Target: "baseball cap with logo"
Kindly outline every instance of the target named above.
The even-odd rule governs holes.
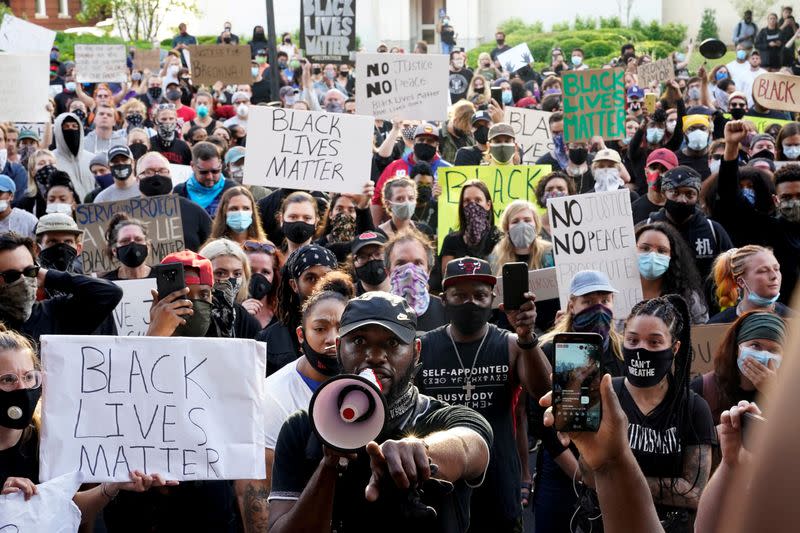
[[[434,137],[438,139],[439,137],[439,129],[435,126],[428,123],[424,123],[417,126],[414,133],[414,138],[424,135]]]
[[[214,282],[212,265],[210,260],[190,250],[184,250],[167,255],[161,262],[162,265],[176,263],[180,263],[187,267],[191,267],[197,269],[198,273],[193,273],[185,272],[184,277],[187,285],[206,285],[213,286]]]
[[[458,281],[475,281],[489,284],[495,287],[497,279],[492,273],[491,267],[487,261],[477,258],[471,257],[456,258],[447,263],[442,284],[444,290]]]
[[[379,233],[373,232],[364,232],[355,237],[356,238],[352,241],[351,252],[355,255],[362,247],[373,244],[378,244],[382,245],[386,244],[387,240],[385,236]]]
[[[123,156],[130,159],[133,159],[133,155],[131,151],[128,146],[124,145],[115,145],[108,149],[107,155],[108,161],[111,162],[114,158],[119,156]]]
[[[342,314],[338,336],[342,337],[362,327],[372,325],[380,326],[392,332],[404,343],[409,344],[415,339],[417,327],[417,315],[405,299],[389,293],[380,291],[371,291],[349,301]]]

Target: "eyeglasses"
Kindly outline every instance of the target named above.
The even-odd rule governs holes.
[[[219,168],[213,169],[208,169],[202,170],[198,169],[195,173],[202,176],[206,176],[210,174],[217,175],[221,173],[222,172],[222,168],[220,166]]]
[[[266,253],[271,255],[276,252],[276,247],[271,243],[262,243],[248,240],[243,243],[243,247],[245,251],[257,252],[261,252]]]
[[[39,274],[40,266],[35,264],[25,268],[21,271],[15,270],[8,270],[0,273],[0,278],[2,278],[6,284],[10,284],[15,282],[23,276],[30,278],[34,278]]]
[[[170,169],[166,168],[159,168],[155,169],[149,169],[142,171],[139,175],[140,178],[147,178],[152,177],[156,175],[166,176],[167,177],[171,177],[171,173]]]
[[[21,374],[11,373],[0,375],[0,390],[7,392],[11,392],[19,388],[20,381],[22,384],[22,388],[31,389],[36,389],[42,386],[42,374],[40,370],[31,370]]]
[[[169,103],[163,103],[158,105],[158,111],[165,110],[175,110],[176,108],[175,104]]]

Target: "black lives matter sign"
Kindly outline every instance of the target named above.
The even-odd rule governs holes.
[[[350,52],[356,49],[355,18],[356,4],[355,0],[301,0],[301,20],[300,39],[307,58],[316,63],[340,63],[349,62]]]

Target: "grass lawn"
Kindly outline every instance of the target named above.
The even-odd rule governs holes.
[[[695,74],[704,61],[707,61],[706,70],[709,73],[713,67],[720,64],[726,64],[734,60],[735,60],[735,51],[729,51],[722,58],[714,60],[707,60],[700,55],[699,51],[695,50],[692,55],[689,65],[689,71],[693,74]]]

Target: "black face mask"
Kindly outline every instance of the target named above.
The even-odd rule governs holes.
[[[732,108],[731,110],[730,108],[730,113],[733,119],[736,120],[741,120],[745,115],[745,109],[741,108]]]
[[[775,161],[774,160],[775,156],[774,156],[773,152],[770,151],[766,149],[764,149],[757,152],[755,153],[750,156],[750,159],[762,158]]]
[[[471,335],[477,333],[487,322],[492,312],[492,308],[481,307],[473,302],[470,302],[458,305],[453,305],[447,304],[445,308],[451,323],[459,332],[465,335]]]
[[[147,89],[147,92],[151,99],[156,101],[160,99],[162,95],[162,88],[160,87],[152,87]]]
[[[284,234],[288,240],[296,244],[301,244],[306,242],[313,236],[315,229],[314,225],[301,221],[297,221],[293,222],[283,222],[282,229]]]
[[[167,91],[166,97],[168,101],[174,102],[180,99],[181,97],[181,91],[177,90]]]
[[[386,270],[385,264],[382,259],[374,259],[361,266],[356,268],[356,272],[360,280],[371,286],[378,286],[386,279],[388,274]]]
[[[130,243],[117,248],[117,257],[122,264],[131,268],[135,268],[143,264],[148,255],[148,249],[147,245],[133,242]]]
[[[139,183],[140,192],[146,197],[170,194],[172,190],[173,186],[171,178],[160,175],[154,175],[154,176],[141,179]]]
[[[62,130],[63,135],[66,146],[73,155],[77,155],[80,148],[81,136],[81,132],[78,130]]]
[[[588,151],[586,148],[576,148],[574,149],[569,149],[568,156],[571,162],[576,165],[580,165],[587,161]]]
[[[34,389],[18,389],[11,391],[0,391],[0,426],[12,429],[23,430],[31,423],[37,403],[41,397],[42,387]]]
[[[40,252],[39,257],[42,266],[51,269],[64,272],[70,267],[77,256],[77,250],[68,244],[63,243],[59,243],[44,249]]]
[[[667,348],[659,351],[652,351],[640,348],[634,349],[627,348],[623,346],[622,352],[626,367],[626,377],[631,384],[637,387],[645,388],[654,386],[661,382],[664,377],[671,369],[673,360],[673,352],[671,348]]]
[[[112,175],[115,179],[123,181],[129,178],[132,174],[132,165],[128,164],[121,164],[117,165],[112,165],[110,168]]]
[[[341,372],[341,368],[338,357],[331,356],[317,352],[311,348],[304,336],[304,340],[302,344],[302,350],[306,358],[315,370],[326,376],[333,376],[338,374]]]
[[[263,274],[258,273],[254,273],[251,277],[248,288],[249,288],[249,296],[257,300],[261,300],[271,292],[272,284]]]
[[[128,146],[135,160],[137,160],[147,152],[147,146],[143,143],[135,143]]]
[[[436,147],[429,145],[425,143],[416,143],[413,148],[415,157],[418,161],[425,161],[429,162],[432,161],[436,153]]]
[[[82,123],[85,123],[86,121],[87,116],[85,112],[81,109],[77,109],[71,113],[75,115],[79,118]]]
[[[417,185],[417,204],[422,205],[426,204],[432,201],[433,197],[433,190],[431,186],[427,185]]]
[[[474,138],[477,143],[484,145],[488,142],[488,138],[489,128],[488,126],[481,126],[476,128],[473,134]]]
[[[694,214],[695,210],[695,204],[682,203],[667,199],[664,206],[666,211],[672,218],[675,222],[682,223]]]

